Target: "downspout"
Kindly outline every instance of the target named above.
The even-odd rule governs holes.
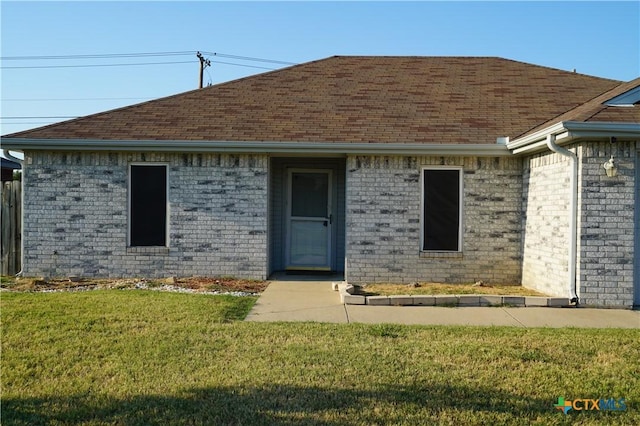
[[[22,184],[21,205],[21,213],[20,221],[21,225],[20,227],[22,235],[24,232],[24,182],[25,177],[24,168],[24,161],[10,154],[9,150],[3,149],[3,155],[8,159],[15,162],[19,163],[22,167]],[[14,276],[22,276],[23,272],[24,264],[24,239],[21,235],[21,240],[20,257],[21,269]]]
[[[555,143],[556,137],[551,134],[546,136],[546,141],[548,148],[552,151],[570,159],[572,170],[570,177],[570,187],[571,195],[569,209],[570,219],[569,217],[570,239],[568,254],[569,260],[569,275],[568,286],[569,296],[571,303],[579,304],[579,299],[576,292],[576,285],[577,237],[578,176],[578,159],[575,153],[559,146]]]

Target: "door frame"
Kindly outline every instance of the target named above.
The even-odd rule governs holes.
[[[326,168],[315,168],[293,167],[291,168],[286,168],[286,194],[285,217],[285,253],[284,266],[286,271],[331,271],[335,269],[333,254],[334,235],[333,228],[333,217],[335,217],[333,197],[334,174],[334,170]],[[327,261],[327,266],[300,266],[291,264],[291,222],[293,218],[291,214],[292,202],[292,177],[294,173],[326,173],[328,177],[327,202],[327,209],[329,216],[324,220],[327,220],[327,245],[326,247]]]

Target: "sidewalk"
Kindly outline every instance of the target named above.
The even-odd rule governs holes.
[[[289,276],[270,283],[246,318],[247,321],[271,322],[276,321],[310,321],[336,323],[382,323],[442,325],[511,326],[528,328],[533,327],[552,327],[557,328],[570,327],[593,328],[640,328],[640,311],[612,309],[562,308],[540,308],[530,307],[524,308],[502,307],[454,307],[388,306],[347,305],[340,303],[339,293],[331,289],[332,277],[301,277]]]

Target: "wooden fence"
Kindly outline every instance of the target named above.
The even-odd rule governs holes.
[[[21,200],[22,194],[20,181],[15,180],[2,183],[2,194],[0,218],[1,226],[1,245],[0,249],[1,259],[1,266],[0,271],[3,276],[16,274],[21,268],[21,237],[22,233],[21,224]]]

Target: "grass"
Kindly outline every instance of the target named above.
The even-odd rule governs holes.
[[[409,285],[397,284],[368,284],[362,287],[366,295],[435,295],[452,295],[475,294],[508,295],[519,296],[545,296],[544,294],[518,285],[490,285],[484,284],[481,286],[466,284],[449,284],[427,283],[421,283],[417,288]]]
[[[2,324],[2,423],[8,425],[144,425],[239,425],[306,424],[313,425],[518,424],[563,425],[640,424],[639,330],[601,329],[527,329],[503,327],[461,327],[299,323],[241,323],[256,298],[116,290],[74,293],[1,293],[0,303]],[[624,412],[572,411],[566,416],[553,408],[558,398],[625,398],[629,409]]]

